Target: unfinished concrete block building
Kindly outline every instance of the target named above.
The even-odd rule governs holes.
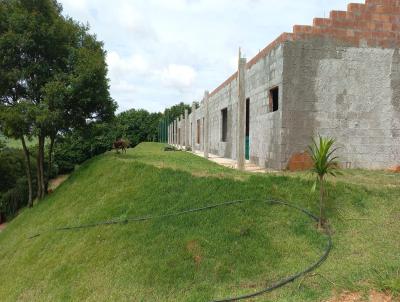
[[[312,26],[295,25],[292,33],[284,33],[248,62],[239,57],[238,71],[210,93],[206,92],[199,108],[193,107],[191,114],[181,118],[169,126],[169,143],[192,147],[192,149],[204,151],[206,158],[209,153],[237,160],[240,169],[246,159],[260,166],[279,170],[289,168],[302,168],[306,157],[302,155],[316,135],[329,136],[335,138],[339,147],[338,155],[343,166],[350,168],[388,168],[400,163],[400,0],[368,0],[363,4],[349,4],[347,11],[332,11],[329,18],[315,18]]]

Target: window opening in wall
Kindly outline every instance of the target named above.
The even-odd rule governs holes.
[[[226,108],[221,110],[222,127],[221,130],[221,141],[223,142],[227,142],[227,135],[228,125],[227,121],[228,117],[228,109]]]
[[[269,93],[269,106],[270,112],[273,112],[278,111],[279,107],[279,87],[274,87],[276,88],[271,89]]]
[[[197,144],[200,144],[201,126],[200,128],[200,120],[201,119],[197,120]]]

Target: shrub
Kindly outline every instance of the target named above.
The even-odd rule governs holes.
[[[69,173],[73,171],[76,165],[79,165],[92,157],[103,153],[110,150],[115,139],[114,134],[109,125],[104,123],[91,124],[87,129],[79,130],[74,130],[58,137],[54,150],[54,163],[57,174]]]
[[[335,140],[331,138],[327,138],[319,136],[319,140],[313,140],[313,144],[309,147],[309,151],[313,161],[314,165],[312,171],[316,176],[316,181],[313,188],[314,190],[318,181],[320,188],[320,208],[319,227],[321,228],[323,224],[324,218],[324,203],[325,187],[324,185],[326,176],[329,175],[335,176],[337,173],[338,164],[336,160],[338,157],[333,156],[337,148],[334,148]]]
[[[17,213],[19,209],[26,206],[28,202],[28,189],[25,169],[25,165],[23,151],[19,149],[5,148],[0,151],[0,216],[4,216],[8,219],[12,218]],[[33,162],[32,164],[33,186],[34,196],[36,192],[36,178],[35,180],[36,171]]]
[[[166,146],[164,149],[164,151],[178,151],[178,149],[172,146]]]

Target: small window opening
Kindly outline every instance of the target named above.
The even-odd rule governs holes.
[[[227,142],[227,135],[228,125],[227,121],[228,117],[228,109],[226,108],[221,110],[222,127],[221,130],[221,141],[223,142]]]
[[[273,112],[278,111],[279,107],[279,87],[274,87],[276,88],[271,89],[269,95],[269,106],[270,112]]]

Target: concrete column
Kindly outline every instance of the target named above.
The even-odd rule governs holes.
[[[175,145],[175,121],[172,121],[172,144]]]
[[[209,92],[207,91],[205,91],[204,98],[204,107],[205,111],[204,116],[204,127],[203,125],[204,131],[204,157],[207,158],[209,157],[209,112]]]
[[[171,124],[169,124],[168,129],[168,144],[171,144]]]
[[[177,119],[175,119],[174,122],[174,145],[177,145]]]
[[[184,126],[183,114],[181,114],[180,117],[180,146],[183,147],[184,145],[184,129],[183,124]]]
[[[177,123],[177,144],[179,147],[181,143],[180,138],[180,132],[181,134],[180,127],[181,121],[179,117],[178,116]]]
[[[184,113],[185,117],[185,122],[184,126],[185,130],[185,139],[184,141],[185,149],[188,149],[189,147],[189,132],[190,134],[189,125],[190,125],[189,118],[188,119],[189,114],[187,109],[186,108]]]
[[[236,150],[237,162],[237,166],[239,170],[245,170],[245,133],[246,103],[245,87],[246,83],[246,65],[247,61],[246,58],[242,58],[239,50],[238,75],[238,112],[237,135],[237,143]]]
[[[197,129],[196,112],[196,105],[194,101],[192,104],[192,151],[195,151],[196,140],[197,132],[196,134]]]
[[[172,130],[173,128],[172,127],[172,123],[170,123],[170,145],[172,145],[172,141],[173,137],[172,132],[173,134]]]

